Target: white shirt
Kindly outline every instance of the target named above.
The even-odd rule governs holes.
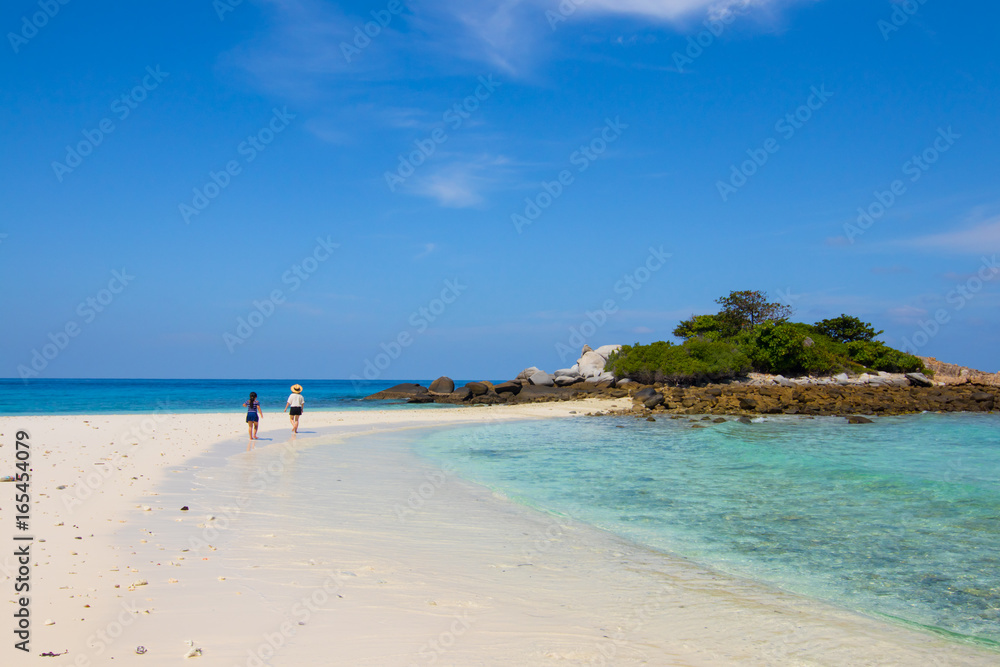
[[[288,398],[287,402],[290,407],[304,407],[304,399],[302,395],[297,393],[292,393]]]

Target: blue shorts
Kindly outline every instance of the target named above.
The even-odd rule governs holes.
[[[248,424],[249,423],[253,422],[255,423],[259,421],[258,413],[254,412],[248,412],[246,420]]]

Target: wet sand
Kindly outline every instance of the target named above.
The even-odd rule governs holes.
[[[32,482],[33,585],[31,658],[4,646],[3,663],[61,665],[172,664],[200,648],[197,665],[454,665],[997,664],[998,654],[890,624],[701,568],[579,523],[526,508],[419,459],[410,450],[408,429],[482,421],[570,416],[594,409],[594,404],[560,403],[513,407],[306,413],[300,436],[292,441],[283,415],[265,415],[256,449],[248,454],[240,415],[111,416],[0,417],[0,451],[9,463],[16,429],[30,431],[34,474]],[[5,520],[1,537],[10,544],[11,523]],[[9,555],[2,562],[6,578],[15,564]],[[5,593],[13,601],[12,581],[3,580]],[[47,651],[66,654],[54,659],[37,657]]]

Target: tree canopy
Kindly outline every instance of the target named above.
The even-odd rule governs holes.
[[[790,306],[777,302],[769,302],[766,292],[744,290],[742,291],[733,291],[727,296],[715,300],[723,307],[718,316],[727,323],[741,330],[750,329],[769,320],[778,322],[786,320],[792,315],[793,310]]]
[[[885,332],[883,330],[875,331],[872,326],[856,317],[843,314],[838,317],[822,320],[815,325],[820,332],[837,341],[847,343],[862,341],[869,342]]]

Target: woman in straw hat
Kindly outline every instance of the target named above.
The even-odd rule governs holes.
[[[302,413],[304,404],[304,399],[301,393],[303,389],[300,384],[294,384],[291,388],[292,392],[287,400],[285,408],[289,413],[293,433],[297,433],[299,423],[299,419]]]

